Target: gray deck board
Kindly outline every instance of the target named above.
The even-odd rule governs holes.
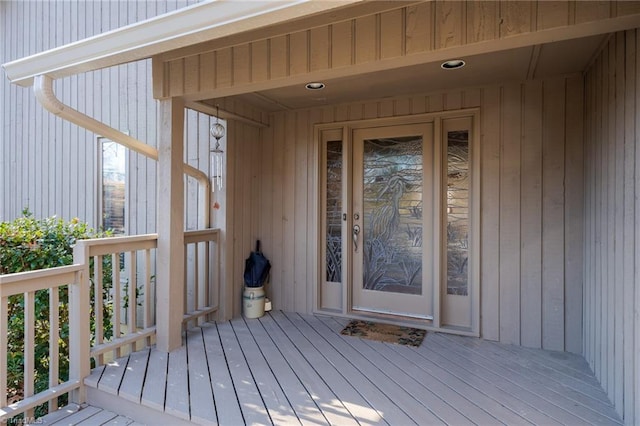
[[[165,403],[165,395],[167,376],[168,354],[157,351],[151,351],[148,360],[146,379],[143,388],[141,400],[141,404],[159,411],[164,411]]]
[[[127,366],[126,372],[120,385],[119,396],[136,403],[140,402],[147,367],[150,350],[146,349],[130,354]]]
[[[439,359],[446,359],[445,366],[467,372],[486,380],[487,384],[485,388],[489,390],[497,389],[511,396],[508,400],[516,400],[514,405],[522,415],[537,424],[566,424],[583,423],[584,420],[567,410],[562,404],[558,404],[556,399],[549,398],[549,389],[530,381],[526,381],[526,377],[520,376],[500,366],[489,363],[484,363],[472,354],[466,353],[463,348],[445,344],[439,339],[432,339],[429,350],[439,355]]]
[[[268,315],[258,321],[247,321],[247,326],[260,346],[270,350],[264,350],[265,357],[272,351],[277,351],[283,358],[289,367],[295,374],[329,423],[345,426],[358,424],[328,385],[321,378],[293,343],[283,334],[281,329],[276,326]]]
[[[321,351],[335,363],[341,366],[341,371],[348,376],[348,380],[353,381],[366,398],[383,413],[386,420],[391,424],[417,424],[416,420],[412,419],[397,403],[402,399],[397,396],[404,396],[405,392],[395,384],[386,383],[380,379],[381,372],[372,367],[367,361],[354,351],[347,351],[347,345],[332,345],[330,334],[323,335],[322,330],[318,331],[300,316],[296,314],[288,314],[287,316],[302,333],[313,336],[312,342],[316,348]],[[361,361],[363,365],[356,365],[350,362],[352,356]],[[384,382],[386,390],[390,391],[388,396],[379,386]]]
[[[103,424],[105,425],[112,426],[129,425],[134,424],[132,420],[126,417],[122,416],[118,416],[114,418]]]
[[[525,419],[534,424],[544,424],[549,425],[567,423],[579,423],[580,419],[541,399],[536,399],[536,395],[509,383],[505,378],[481,368],[475,368],[474,364],[460,361],[461,357],[458,352],[450,350],[439,350],[435,342],[438,338],[434,338],[426,345],[422,353],[434,362],[452,372],[467,384],[482,392],[494,401],[498,402]],[[535,404],[533,405],[527,402],[536,402],[541,409],[537,409]],[[553,412],[554,416],[550,416]]]
[[[118,415],[112,412],[104,410],[102,410],[89,417],[75,424],[86,426],[102,425],[115,419]]]
[[[117,395],[123,378],[125,373],[128,361],[128,357],[123,357],[108,363],[106,366],[98,384],[99,389],[112,394]]]
[[[212,384],[216,410],[217,422],[222,425],[243,424],[244,421],[236,393],[220,338],[215,324],[203,324],[202,328],[205,346],[205,352],[209,366],[210,376]]]
[[[165,412],[179,418],[190,420],[190,410],[187,353],[187,348],[183,346],[169,353],[166,385]]]
[[[361,339],[348,339],[337,334],[322,321],[315,317],[305,316],[304,320],[320,333],[323,338],[332,346],[347,357],[349,361],[372,381],[380,391],[393,393],[395,405],[414,421],[422,420],[429,424],[444,424],[445,422],[430,410],[426,404],[421,403],[419,394],[415,394],[415,387],[410,387],[410,377],[406,376],[402,377],[403,372],[378,353],[374,351],[361,352]],[[384,389],[380,386],[384,382]]]
[[[194,401],[190,403],[191,411],[191,419],[200,424],[216,424],[216,410],[208,364],[200,361],[206,359],[204,342],[201,328],[198,327],[188,332],[187,343],[188,358],[190,361],[188,370],[189,382],[189,393]]]
[[[279,346],[289,341],[300,353],[311,369],[309,374],[316,377],[326,384],[329,389],[335,396],[328,395],[328,409],[333,410],[337,413],[342,410],[332,408],[336,405],[342,405],[358,423],[369,425],[385,423],[381,413],[374,408],[360,393],[353,383],[346,379],[336,366],[329,361],[324,355],[315,349],[308,337],[303,334],[280,313],[276,312],[260,319],[268,333],[275,339]],[[280,318],[279,322],[274,320],[274,318]]]
[[[260,319],[237,319],[224,323],[206,323],[187,332],[185,346],[167,355],[152,348],[117,360],[103,369],[95,369],[85,382],[88,386],[116,394],[128,401],[198,424],[237,425],[241,424],[312,425],[448,424],[459,425],[484,424],[574,424],[618,425],[621,421],[582,358],[574,355],[509,346],[474,338],[429,333],[421,347],[415,348],[340,335],[346,319],[278,312],[269,313]],[[111,406],[109,411],[89,406],[59,420],[64,424],[124,424],[133,421],[144,424],[145,420],[129,414],[120,418]]]
[[[236,319],[231,322],[233,330],[237,337],[246,359],[248,365],[255,380],[266,407],[273,422],[279,424],[300,424],[299,420],[292,406],[290,398],[284,391],[280,383],[281,380],[285,380],[289,377],[282,377],[287,374],[279,369],[277,363],[269,363],[267,358],[249,332],[243,319]],[[293,384],[289,383],[289,387],[294,388]]]
[[[230,322],[218,324],[218,331],[225,353],[229,370],[233,381],[239,403],[242,410],[244,421],[248,424],[268,424],[273,423],[267,408],[264,403],[263,397],[260,392],[236,337],[230,324]]]
[[[118,425],[129,425],[133,423],[133,420],[110,411],[92,406],[79,406],[76,404],[69,404],[69,405],[38,419],[34,424],[47,425],[82,425],[86,426],[103,425],[117,426]]]
[[[391,379],[396,381],[399,385],[404,387],[408,393],[414,397],[419,404],[430,410],[443,421],[448,424],[464,425],[475,424],[455,406],[462,406],[464,412],[473,414],[476,419],[484,414],[480,409],[462,398],[457,394],[433,377],[421,372],[409,361],[401,356],[388,345],[380,342],[374,342],[356,338],[344,337],[342,338],[363,354],[369,354],[372,350],[380,356],[376,359],[376,364],[384,368]],[[322,320],[329,325],[336,322],[331,319]],[[495,420],[486,416],[486,420]]]
[[[600,389],[600,398],[591,391],[585,393],[564,384],[562,379],[552,376],[541,375],[535,370],[529,369],[516,360],[514,356],[507,356],[502,352],[498,350],[500,345],[495,345],[491,342],[486,342],[479,351],[478,341],[474,339],[460,339],[456,336],[437,336],[443,340],[443,344],[450,346],[451,342],[456,342],[458,346],[466,348],[468,354],[473,357],[473,362],[479,363],[482,367],[492,371],[504,371],[502,374],[515,380],[523,387],[579,417],[592,424],[610,423],[620,422],[611,404]]]
[[[57,422],[51,423],[57,425],[75,425],[80,423],[95,415],[103,410],[96,407],[88,406],[84,407],[75,413]]]

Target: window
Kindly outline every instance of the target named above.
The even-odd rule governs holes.
[[[100,189],[99,193],[100,199],[100,218],[99,223],[102,228],[106,230],[112,230],[114,234],[124,234],[126,225],[125,221],[126,195],[126,172],[127,168],[126,155],[126,147],[104,138],[99,138],[100,172],[100,177],[99,181]]]

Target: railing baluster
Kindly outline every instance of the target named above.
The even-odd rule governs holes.
[[[7,344],[0,344],[0,407],[5,407],[7,404],[7,366],[8,368],[7,359],[8,351]],[[8,336],[8,297],[0,297],[0,336]]]
[[[112,282],[113,318],[113,338],[119,338],[121,335],[121,299],[120,276],[120,252],[112,253]],[[120,357],[121,353],[120,348],[115,349],[115,357]]]
[[[95,327],[95,344],[100,344],[104,342],[104,332],[103,309],[103,256],[94,256],[94,305]],[[100,354],[96,360],[97,365],[102,365],[104,362],[104,357]]]
[[[144,255],[144,292],[143,296],[144,302],[144,317],[143,324],[144,328],[148,328],[151,324],[152,320],[151,315],[151,262],[151,254],[150,250],[145,250]]]
[[[151,326],[152,321],[151,314],[151,251],[147,249],[144,252],[144,292],[143,296],[144,302],[144,312],[143,325],[145,329]],[[149,337],[146,343],[147,345],[151,345],[151,341]]]
[[[137,255],[135,251],[129,252],[130,256],[129,281],[128,291],[129,295],[128,301],[129,315],[129,333],[136,333],[137,329],[137,284],[136,280],[137,270]],[[132,343],[129,350],[134,353],[136,344]]]
[[[59,340],[60,336],[59,331],[60,326],[59,313],[59,288],[49,288],[49,322],[50,326],[49,335],[49,387],[53,387],[58,385],[59,377]],[[58,406],[58,402],[57,398],[49,400],[49,412],[57,410]]]
[[[210,250],[211,242],[205,242],[204,260],[204,270],[203,274],[204,278],[204,306],[212,306],[210,286],[212,282],[210,274],[210,268],[209,264],[210,256]],[[209,321],[211,319],[208,315],[205,320]]]
[[[193,289],[194,297],[193,295],[194,303],[194,310],[200,309],[199,296],[200,289],[199,264],[199,251],[198,249],[199,243],[195,243],[194,246],[194,273],[193,271],[194,283]],[[194,325],[196,326],[202,323],[198,318]]]
[[[35,349],[35,292],[26,292],[24,295],[24,367],[23,390],[24,397],[29,397],[34,395]],[[33,409],[25,411],[25,417],[33,418]]]

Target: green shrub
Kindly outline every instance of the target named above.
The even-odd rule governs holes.
[[[109,232],[96,232],[85,223],[75,219],[67,222],[55,217],[36,220],[26,208],[21,217],[11,222],[0,222],[0,274],[6,274],[69,265],[73,263],[73,246],[77,240],[110,236]],[[7,344],[8,348],[7,389],[9,403],[22,398],[24,358],[24,295],[17,295],[9,298],[9,311]],[[35,393],[39,392],[49,387],[49,290],[42,290],[35,293]],[[69,373],[69,358],[68,354],[69,334],[68,286],[64,286],[59,289],[59,316],[60,320],[59,361],[59,372],[58,383],[67,381]],[[103,264],[103,300],[107,298],[111,285],[111,257],[105,257]],[[111,305],[106,303],[103,311],[105,338],[111,337]],[[94,316],[91,311],[91,326],[92,336],[95,329]],[[91,299],[95,296],[91,285]]]

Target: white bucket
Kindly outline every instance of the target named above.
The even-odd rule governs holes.
[[[262,286],[260,287],[245,287],[243,295],[243,304],[244,316],[247,318],[258,318],[264,316],[265,300],[265,296],[264,287]]]

